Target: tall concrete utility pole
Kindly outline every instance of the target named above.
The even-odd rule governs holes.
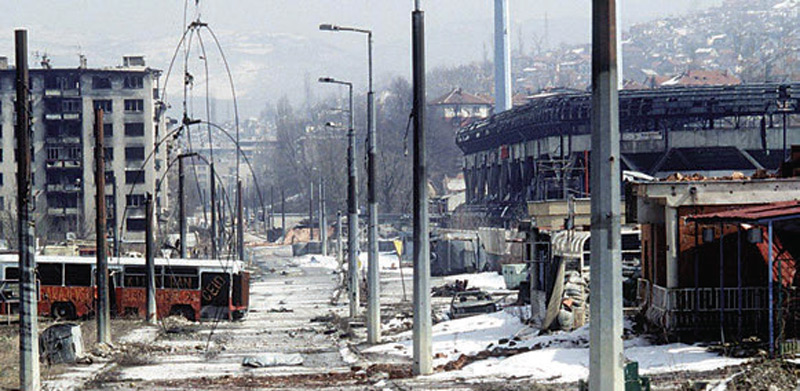
[[[617,1],[615,5],[616,27],[616,32],[617,40],[616,38],[617,70],[617,86],[618,90],[622,90],[624,86],[624,69],[622,39],[623,26],[622,25],[622,1]]]
[[[274,186],[272,186],[270,190],[270,195],[271,199],[270,202],[269,221],[269,225],[271,231],[275,228],[274,217],[275,200],[274,193]]]
[[[412,13],[412,32],[413,112],[413,214],[414,287],[413,296],[413,372],[417,375],[427,375],[432,373],[432,326],[430,296],[430,270],[428,206],[425,138],[425,109],[426,103],[424,14],[420,6],[421,0],[415,0],[415,9]]]
[[[281,190],[281,220],[282,236],[286,237],[285,236],[286,232],[286,223],[285,202],[285,193],[283,187]]]
[[[96,215],[96,258],[98,303],[97,310],[97,342],[107,344],[111,343],[110,328],[110,319],[109,278],[107,256],[107,235],[105,189],[104,139],[103,120],[104,113],[102,109],[95,109],[95,122],[94,126],[95,140],[95,167],[96,203],[97,208]]]
[[[509,24],[509,15],[508,0],[495,0],[494,12],[495,14],[494,31],[495,45],[495,113],[499,113],[508,110],[512,108],[511,76],[510,65]]]
[[[353,84],[350,82],[338,80],[328,77],[321,77],[318,82],[343,85],[348,87],[349,104],[348,147],[347,153],[348,175],[348,273],[349,281],[348,285],[350,297],[350,318],[358,316],[360,291],[359,287],[358,268],[358,261],[359,245],[358,238],[359,234],[358,215],[357,180],[357,167],[355,159],[357,155],[354,122],[354,115]],[[329,25],[321,25],[319,28],[325,30],[334,28]]]
[[[373,80],[373,41],[371,30],[368,34],[368,71],[369,75],[367,100],[368,140],[367,162],[368,188],[368,269],[367,281],[368,289],[367,322],[367,339],[369,344],[376,344],[380,342],[381,329],[380,316],[380,285],[378,243],[378,214],[377,191],[377,161],[376,110],[374,101]]]
[[[350,318],[358,316],[360,291],[358,274],[359,235],[357,185],[357,167],[355,159],[357,154],[354,124],[353,99],[352,83],[349,86],[349,118],[348,141],[349,145],[348,150],[348,169],[349,173],[348,180],[348,253],[350,286]]]
[[[367,125],[368,134],[367,141],[367,170],[368,216],[367,232],[368,244],[368,263],[367,282],[368,292],[367,319],[367,338],[369,343],[374,344],[379,342],[380,336],[379,270],[378,261],[378,215],[377,192],[377,161],[376,157],[377,151],[376,122],[373,85],[373,35],[372,30],[362,28],[325,24],[321,24],[319,30],[339,32],[353,32],[367,35],[368,61]]]
[[[238,208],[237,213],[237,252],[240,260],[245,261],[244,240],[244,226],[243,203],[242,182],[240,178],[237,182],[237,204]]]
[[[216,181],[214,165],[213,161],[209,164],[210,190],[211,218],[211,249],[212,259],[217,259],[218,257],[217,229],[216,198]]]
[[[155,267],[155,257],[154,236],[155,232],[154,219],[153,197],[151,193],[147,193],[145,200],[146,225],[145,230],[145,256],[146,266],[145,270],[146,278],[146,323],[155,324],[157,320],[156,311],[156,306]]]
[[[322,256],[328,256],[328,245],[327,224],[326,213],[324,181],[321,176],[319,187],[319,221],[321,244],[322,249],[321,252]]]
[[[313,241],[314,237],[313,228],[314,206],[313,208],[314,192],[314,186],[313,179],[309,186],[310,187],[309,194],[309,226],[310,236],[308,240]]]
[[[343,262],[343,241],[342,234],[343,236],[342,224],[343,224],[341,211],[337,211],[337,260],[341,266]]]
[[[622,303],[620,213],[620,142],[618,113],[616,21],[615,0],[593,0],[592,18],[592,85],[591,142],[592,148],[590,168],[592,196],[591,201],[591,256],[595,267],[591,267],[591,281],[590,300],[592,304],[590,331],[590,366],[589,389],[593,391],[620,391],[624,390],[623,371],[623,351],[622,338],[623,328]]]
[[[178,156],[179,183],[178,188],[179,218],[179,242],[180,258],[183,259],[187,258],[187,254],[186,239],[187,235],[186,218],[185,193],[185,175],[183,159],[185,155],[182,154]]]
[[[16,77],[16,120],[15,134],[17,141],[17,199],[19,266],[19,290],[20,294],[19,315],[20,370],[19,375],[21,391],[38,391],[40,387],[40,379],[37,313],[37,294],[35,274],[34,241],[34,223],[30,220],[31,202],[31,158],[29,84],[29,75],[27,59],[27,30],[15,30]]]
[[[117,188],[116,177],[113,171],[111,175],[112,189],[112,197],[113,223],[113,245],[114,249],[113,254],[114,257],[120,257],[120,246],[119,219],[117,213],[117,195],[118,193]]]

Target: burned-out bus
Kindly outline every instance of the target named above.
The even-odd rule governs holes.
[[[156,304],[158,318],[174,315],[183,316],[190,320],[209,319],[240,319],[246,315],[249,305],[249,274],[242,261],[195,259],[176,259],[156,258],[155,265]],[[39,314],[68,319],[91,316],[95,312],[97,296],[95,267],[97,261],[92,257],[36,256],[36,277],[39,288],[38,310]],[[109,269],[110,297],[112,313],[122,316],[144,316],[146,311],[146,267],[144,258],[109,258]],[[18,256],[13,254],[0,255],[0,280],[19,279]]]

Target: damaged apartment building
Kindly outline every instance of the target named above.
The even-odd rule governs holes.
[[[649,323],[665,332],[685,339],[704,338],[723,341],[739,341],[754,336],[768,343],[771,354],[784,352],[788,342],[800,336],[800,314],[796,260],[800,254],[796,239],[800,233],[800,179],[790,173],[779,178],[740,178],[672,180],[632,183],[632,192],[638,199],[627,215],[641,223],[642,277],[639,281],[638,296],[641,307]],[[793,151],[794,162],[800,153]]]
[[[89,68],[82,56],[80,66],[72,68],[53,68],[45,57],[40,68],[30,70],[30,85],[33,153],[32,174],[37,236],[50,243],[64,240],[71,231],[78,238],[89,236],[95,219],[94,164],[94,108],[102,108],[104,112],[105,160],[109,237],[118,239],[120,243],[143,243],[145,223],[144,201],[146,193],[155,193],[156,211],[167,208],[166,183],[158,184],[166,168],[167,147],[163,146],[149,159],[156,143],[166,132],[162,123],[163,106],[158,97],[160,71],[147,67],[142,56],[125,56],[121,66],[102,68]],[[15,208],[15,155],[14,151],[15,99],[15,70],[9,66],[7,58],[0,56],[0,208],[2,212],[2,229],[8,233]]]

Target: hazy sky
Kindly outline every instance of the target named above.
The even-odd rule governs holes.
[[[359,35],[317,31],[320,22],[368,27],[374,29],[377,84],[387,83],[392,75],[409,76],[409,49],[411,0],[200,0],[200,15],[219,35],[245,99],[265,100],[286,94],[295,100],[302,99],[305,81],[322,73],[355,80],[358,88],[363,89],[365,82],[365,39]],[[5,39],[0,39],[0,54],[13,58],[13,28],[22,27],[29,29],[30,53],[47,52],[55,66],[76,66],[78,51],[87,54],[90,66],[118,65],[125,54],[145,54],[150,66],[165,69],[182,31],[184,0],[0,0],[0,32],[5,31]],[[425,8],[429,67],[458,64],[481,59],[485,49],[491,51],[493,0],[427,0],[423,2]],[[512,49],[518,47],[520,37],[527,41],[544,34],[544,17],[547,13],[549,44],[589,42],[590,0],[509,0],[512,18]],[[720,3],[722,0],[631,0],[623,2],[623,21],[627,25],[671,14],[681,14]],[[212,89],[216,95],[225,91],[224,77],[211,78]],[[195,0],[189,0],[189,19],[195,16]]]

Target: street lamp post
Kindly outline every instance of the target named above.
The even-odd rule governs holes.
[[[358,254],[358,215],[357,184],[357,167],[355,162],[356,150],[356,145],[354,123],[353,98],[353,84],[350,82],[342,81],[327,77],[320,77],[319,83],[337,84],[347,86],[349,91],[349,116],[348,139],[348,208],[348,257],[350,300],[350,318],[356,317],[358,313],[359,303]]]
[[[378,216],[376,176],[376,154],[377,150],[376,137],[376,126],[373,84],[373,39],[371,30],[352,27],[348,27],[329,24],[322,24],[318,27],[323,31],[332,31],[337,32],[342,31],[366,34],[368,39],[368,72],[367,119],[368,137],[367,142],[368,208],[368,297],[367,315],[368,343],[375,344],[380,341],[380,312],[379,289],[378,240]]]

